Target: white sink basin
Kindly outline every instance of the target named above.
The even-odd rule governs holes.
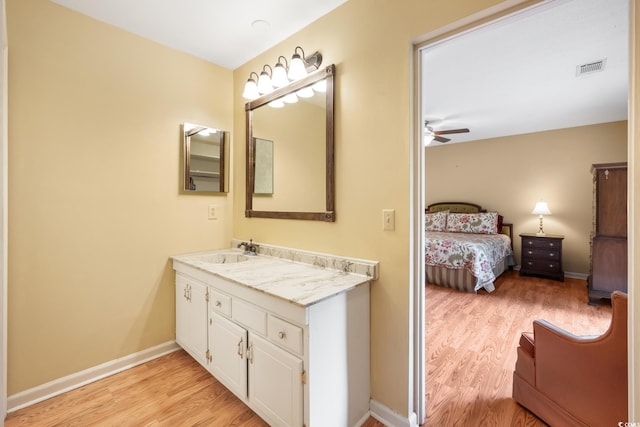
[[[229,252],[231,253],[218,253],[203,255],[197,258],[199,260],[208,263],[217,264],[221,264],[236,263],[246,261],[250,258],[249,257],[240,253]]]

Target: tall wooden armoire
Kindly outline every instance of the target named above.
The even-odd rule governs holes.
[[[627,162],[619,163],[597,164],[592,165],[592,170],[594,181],[594,228],[591,241],[591,269],[588,281],[588,295],[589,305],[596,305],[601,298],[610,298],[611,293],[616,290],[627,292]]]

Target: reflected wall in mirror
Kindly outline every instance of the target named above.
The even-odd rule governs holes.
[[[195,192],[220,193],[228,191],[228,132],[218,129],[190,123],[183,123],[183,190],[189,192]]]
[[[253,217],[335,221],[334,196],[334,115],[333,110],[335,65],[330,65],[286,86],[246,104],[247,120],[247,166],[246,217]],[[262,141],[271,142],[271,157],[260,155],[266,147]],[[264,171],[271,171],[271,191],[265,191],[265,178],[269,182],[269,173]],[[286,102],[295,97],[297,102]]]

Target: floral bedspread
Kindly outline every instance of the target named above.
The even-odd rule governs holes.
[[[477,278],[476,289],[482,288],[496,279],[492,269],[507,256],[512,255],[509,236],[501,234],[483,234],[440,232],[425,232],[425,264],[456,269],[467,269]]]

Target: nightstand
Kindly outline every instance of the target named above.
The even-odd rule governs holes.
[[[564,281],[564,272],[562,268],[562,242],[565,236],[548,234],[541,236],[534,234],[524,233],[520,234],[521,240],[521,264],[520,275],[532,275],[541,276],[560,281]]]

